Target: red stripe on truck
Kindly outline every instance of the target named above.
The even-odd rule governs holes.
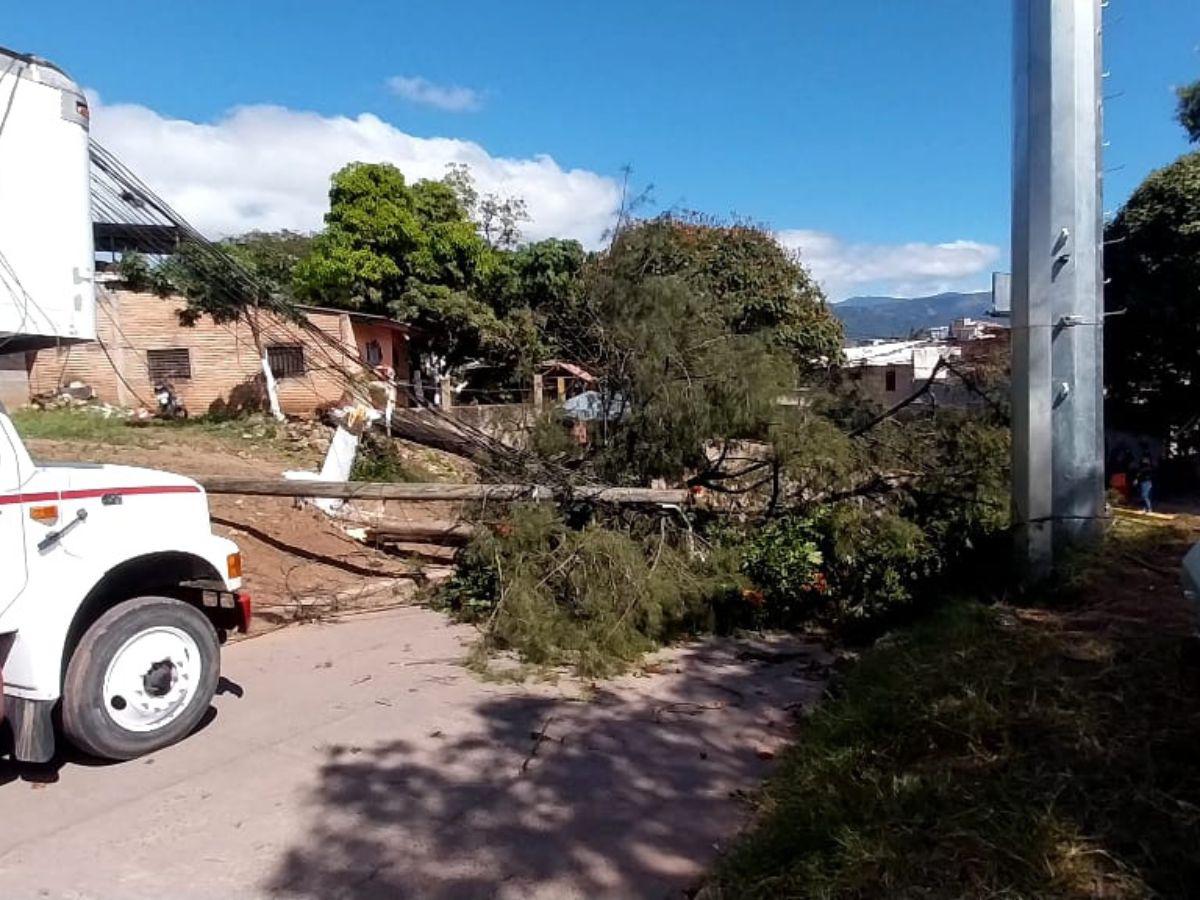
[[[86,499],[114,495],[128,496],[133,495],[200,493],[200,487],[189,485],[175,485],[173,486],[139,486],[116,488],[104,488],[68,491],[60,492],[61,499]]]
[[[110,495],[122,496],[167,494],[198,493],[202,490],[198,486],[186,485],[173,485],[169,486],[137,486],[84,489],[59,492],[27,493],[0,495],[0,506],[7,505],[97,498]]]
[[[54,502],[60,499],[60,494],[57,492],[47,492],[45,493],[21,494],[0,495],[0,505],[6,505],[30,503],[45,502]]]

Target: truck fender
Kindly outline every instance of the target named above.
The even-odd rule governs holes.
[[[40,609],[24,616],[4,665],[5,690],[9,695],[34,700],[57,700],[61,694],[62,681],[71,653],[86,630],[100,615],[122,601],[143,595],[174,595],[181,583],[190,580],[216,580],[234,592],[241,581],[227,577],[225,567],[228,553],[237,552],[233,542],[213,536],[201,546],[187,551],[165,550],[150,552],[124,560],[106,571],[78,603],[45,602]]]

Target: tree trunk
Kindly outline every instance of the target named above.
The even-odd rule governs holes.
[[[549,486],[526,484],[391,483],[247,478],[215,475],[196,479],[210,495],[312,497],[354,500],[437,501],[544,502],[566,500],[623,505],[646,505],[695,506],[704,504],[704,499],[685,489],[659,489],[587,485],[564,491]]]

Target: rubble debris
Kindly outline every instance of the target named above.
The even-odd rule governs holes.
[[[78,409],[108,418],[127,418],[131,416],[131,411],[123,407],[108,404],[96,399],[94,390],[91,386],[79,381],[74,381],[56,391],[39,394],[31,398],[30,405],[35,408],[43,410]]]

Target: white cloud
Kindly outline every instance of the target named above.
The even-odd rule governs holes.
[[[414,103],[452,112],[469,112],[482,108],[483,97],[477,90],[461,86],[437,84],[419,76],[395,76],[388,79],[387,84],[391,92],[404,99]]]
[[[922,296],[950,290],[981,289],[985,279],[999,259],[1002,251],[996,246],[965,240],[936,244],[923,243],[885,244],[848,243],[829,233],[807,230],[785,230],[777,233],[778,240],[785,246],[799,252],[802,261],[822,285],[831,300],[839,301],[855,294]]]
[[[327,116],[267,105],[236,107],[210,124],[169,118],[141,105],[106,104],[91,95],[93,135],[199,229],[213,238],[257,229],[319,230],[326,210],[330,175],[351,161],[394,163],[409,180],[443,177],[448,163],[468,164],[481,192],[524,197],[531,219],[522,227],[525,239],[536,240],[551,236],[575,238],[591,249],[599,246],[619,207],[621,190],[617,181],[584,169],[564,169],[547,154],[526,158],[496,158],[476,143],[450,138],[427,138],[410,135],[373,115]]]
[[[373,115],[327,116],[268,105],[236,107],[211,123],[168,118],[142,105],[108,104],[91,95],[93,135],[204,233],[216,238],[256,229],[313,231],[322,226],[331,174],[351,161],[392,162],[411,180],[443,177],[448,163],[464,163],[471,168],[480,192],[524,197],[531,219],[522,227],[526,240],[568,236],[596,249],[613,223],[620,205],[621,186],[613,179],[582,169],[564,169],[548,154],[524,158],[493,157],[480,144],[452,138],[427,138],[410,135]],[[998,247],[962,240],[941,244],[916,243],[885,245],[851,243],[819,230],[784,230],[776,233],[783,246],[795,249],[834,301],[859,293],[918,295],[953,289],[978,288],[1001,254]]]

